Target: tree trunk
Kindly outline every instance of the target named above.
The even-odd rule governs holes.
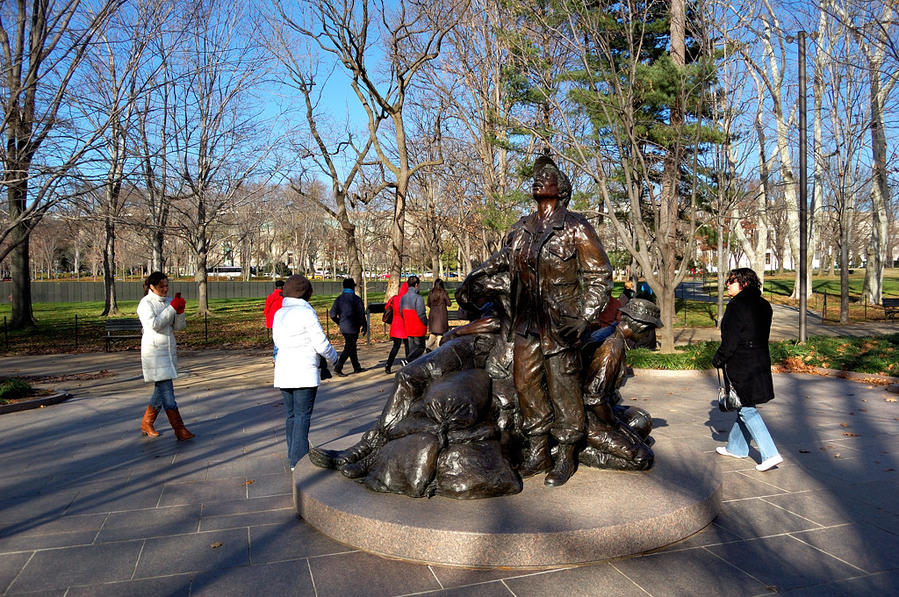
[[[31,296],[31,272],[29,256],[29,245],[31,229],[27,222],[20,222],[15,226],[10,235],[10,242],[15,246],[9,254],[10,273],[12,280],[12,300],[11,318],[9,324],[10,329],[25,329],[34,327],[35,323],[33,315]],[[28,189],[27,179],[8,182],[8,203],[10,220],[13,220],[21,215],[25,208]],[[26,172],[31,168],[22,166],[21,172]]]
[[[864,285],[864,290],[872,304],[881,304],[883,287],[883,271],[886,251],[885,246],[889,236],[887,214],[889,191],[886,166],[887,148],[884,128],[883,105],[883,95],[880,85],[881,62],[871,64],[870,90],[871,100],[871,139],[873,159],[872,168],[873,179],[871,193],[872,204],[871,209],[872,218],[870,243],[867,251],[868,255]]]
[[[115,280],[115,249],[116,239],[115,222],[108,213],[104,219],[105,241],[103,256],[104,286],[105,292],[105,302],[102,316],[115,315],[119,314],[117,303]]]

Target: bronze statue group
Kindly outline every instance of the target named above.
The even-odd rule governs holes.
[[[596,232],[584,217],[567,209],[571,183],[550,158],[541,155],[535,163],[533,193],[536,209],[513,226],[499,251],[469,274],[455,295],[460,307],[472,314],[472,322],[445,333],[439,347],[404,366],[395,376],[395,387],[376,422],[353,447],[338,451],[314,447],[309,455],[315,465],[335,469],[375,491],[398,493],[416,497],[438,495],[463,499],[513,494],[522,490],[522,479],[544,473],[545,486],[561,486],[574,474],[578,465],[621,470],[645,470],[652,466],[654,456],[648,444],[652,418],[642,409],[622,405],[619,390],[626,377],[625,350],[661,325],[658,307],[650,301],[634,298],[620,309],[620,322],[606,339],[592,338],[612,290],[611,266]]]

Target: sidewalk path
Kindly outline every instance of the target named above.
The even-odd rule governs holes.
[[[184,375],[174,383],[184,419],[198,438],[177,444],[167,424],[160,419],[160,439],[141,438],[138,428],[149,390],[141,381],[138,352],[0,358],[0,372],[37,375],[109,372],[109,376],[90,381],[60,381],[75,397],[56,406],[0,416],[0,595],[35,593],[60,596],[203,595],[353,596],[426,594],[488,596],[645,595],[858,595],[899,593],[899,515],[895,506],[899,485],[899,407],[883,389],[840,379],[789,374],[775,375],[777,399],[762,408],[786,463],[764,474],[754,470],[754,462],[715,455],[734,417],[713,410],[714,379],[702,372],[638,372],[623,390],[624,397],[653,413],[658,443],[675,439],[719,462],[725,479],[723,511],[713,524],[687,540],[652,554],[570,569],[535,571],[449,569],[387,560],[348,548],[318,533],[296,517],[291,498],[291,476],[285,464],[283,406],[271,383],[270,354],[216,351],[185,353],[180,361]],[[359,431],[373,420],[391,387],[391,378],[382,372],[387,345],[362,348],[363,374],[329,380],[321,388],[313,416],[312,443]]]

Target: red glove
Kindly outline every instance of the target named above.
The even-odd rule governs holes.
[[[172,300],[170,304],[176,311],[177,314],[183,314],[186,306],[186,301],[180,295],[178,292]]]

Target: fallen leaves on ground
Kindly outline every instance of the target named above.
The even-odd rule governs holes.
[[[221,542],[215,542],[211,544],[210,543],[210,548],[213,549],[217,549],[223,546],[223,543]]]

